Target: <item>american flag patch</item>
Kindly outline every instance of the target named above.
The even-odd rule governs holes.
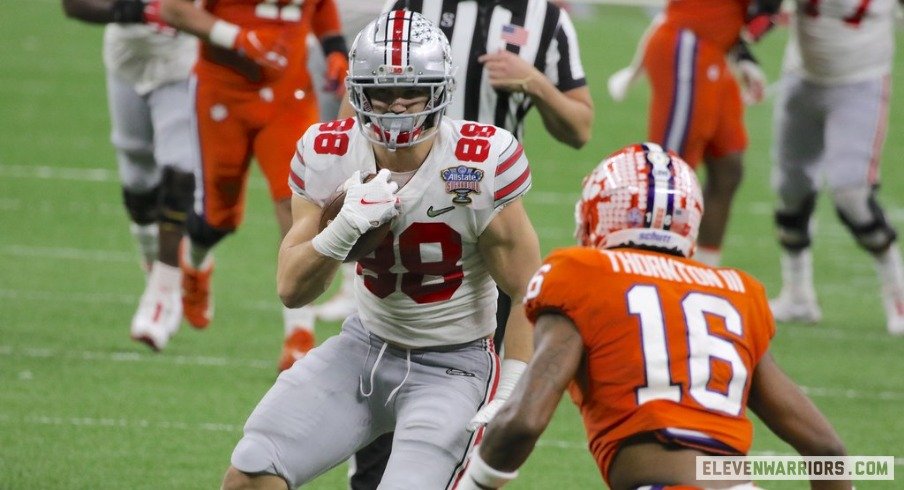
[[[527,44],[528,32],[525,28],[512,24],[507,24],[502,26],[502,32],[501,39],[507,43],[519,46],[523,46]]]

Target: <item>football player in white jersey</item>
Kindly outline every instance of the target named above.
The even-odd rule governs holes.
[[[288,307],[304,305],[321,295],[361,234],[388,221],[392,232],[373,253],[357,261],[361,272],[354,285],[359,310],[345,321],[341,331],[283,372],[249,418],[226,475],[223,488],[294,488],[333,467],[381,434],[395,430],[393,449],[380,488],[451,488],[460,478],[468,451],[513,388],[532,352],[531,333],[521,301],[532,272],[540,265],[538,238],[519,199],[531,186],[530,171],[523,150],[512,134],[498,127],[442,118],[454,87],[449,43],[439,29],[419,14],[399,9],[379,16],[359,34],[351,50],[347,85],[357,117],[312,126],[301,139],[291,169],[294,224],[280,247],[277,276],[278,292]],[[495,327],[496,284],[513,298],[501,368],[491,340]],[[317,232],[321,208],[339,186],[347,189],[343,208],[323,231]],[[361,175],[376,171],[376,177],[363,184]]]
[[[779,197],[775,220],[783,252],[781,257],[783,286],[779,296],[770,302],[775,318],[780,321],[818,322],[822,317],[813,286],[810,224],[817,193],[824,185],[829,191],[839,217],[861,247],[874,257],[881,285],[887,330],[894,335],[904,335],[904,270],[895,230],[888,221],[877,199],[879,180],[879,159],[886,134],[894,40],[895,0],[796,0],[797,10],[786,54],[780,93],[775,107],[773,186]]]
[[[104,60],[107,72],[107,88],[112,127],[112,141],[116,151],[124,202],[132,223],[130,229],[138,244],[148,276],[145,290],[131,324],[131,337],[161,351],[179,327],[182,319],[181,272],[178,263],[178,250],[194,188],[194,173],[200,165],[192,141],[190,73],[197,56],[197,40],[165,25],[159,16],[159,2],[138,0],[61,0],[67,16],[91,23],[107,24],[104,35]]]

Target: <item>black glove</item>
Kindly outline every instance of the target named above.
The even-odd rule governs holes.
[[[143,0],[114,0],[112,7],[113,22],[118,23],[143,23],[145,20],[144,14],[145,4]]]
[[[751,42],[757,41],[774,26],[774,17],[780,9],[781,5],[781,0],[754,0],[749,6],[746,18],[745,28],[747,40]]]

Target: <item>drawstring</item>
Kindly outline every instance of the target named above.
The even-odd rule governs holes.
[[[359,389],[362,396],[368,398],[373,394],[374,388],[374,380],[376,371],[381,360],[389,344],[384,341],[381,347],[370,373],[369,380],[369,389],[365,390],[363,382],[363,377],[359,376]],[[411,368],[411,350],[406,348],[406,373],[400,384],[390,392],[384,405],[387,407],[394,397],[406,382],[410,374]],[[364,361],[366,365],[367,360]]]
[[[390,393],[384,405],[384,406],[388,406],[391,401],[396,394],[402,387],[405,383],[410,373],[411,363],[411,350],[406,348],[406,373],[403,379],[399,385],[394,389]]]
[[[369,390],[366,394],[363,385],[363,377],[359,377],[359,386],[360,392],[366,399],[373,393],[374,389],[374,381],[375,373],[379,363],[387,348],[388,344],[384,342],[380,350],[373,366],[370,374],[369,385]]]

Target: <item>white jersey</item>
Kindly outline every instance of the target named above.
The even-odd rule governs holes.
[[[355,288],[359,314],[365,327],[375,334],[395,344],[417,348],[465,343],[491,334],[495,331],[496,288],[477,246],[480,235],[503,206],[527,192],[531,185],[529,165],[521,146],[511,133],[498,127],[444,118],[427,159],[397,194],[401,204],[401,214],[393,221],[390,239],[369,256],[359,260]],[[356,120],[350,119],[311,126],[301,139],[291,164],[290,185],[295,193],[321,206],[354,171],[377,172],[372,145],[362,133]]]
[[[139,94],[144,95],[164,84],[188,79],[197,56],[198,42],[194,36],[182,33],[174,35],[159,33],[151,26],[140,24],[108,24],[105,29],[104,38],[104,60],[107,70],[119,78],[131,84]]]
[[[880,77],[890,73],[894,54],[894,18],[898,0],[796,0],[797,11],[792,26],[791,39],[786,48],[784,70],[798,74],[808,81],[826,85],[849,83]]]

